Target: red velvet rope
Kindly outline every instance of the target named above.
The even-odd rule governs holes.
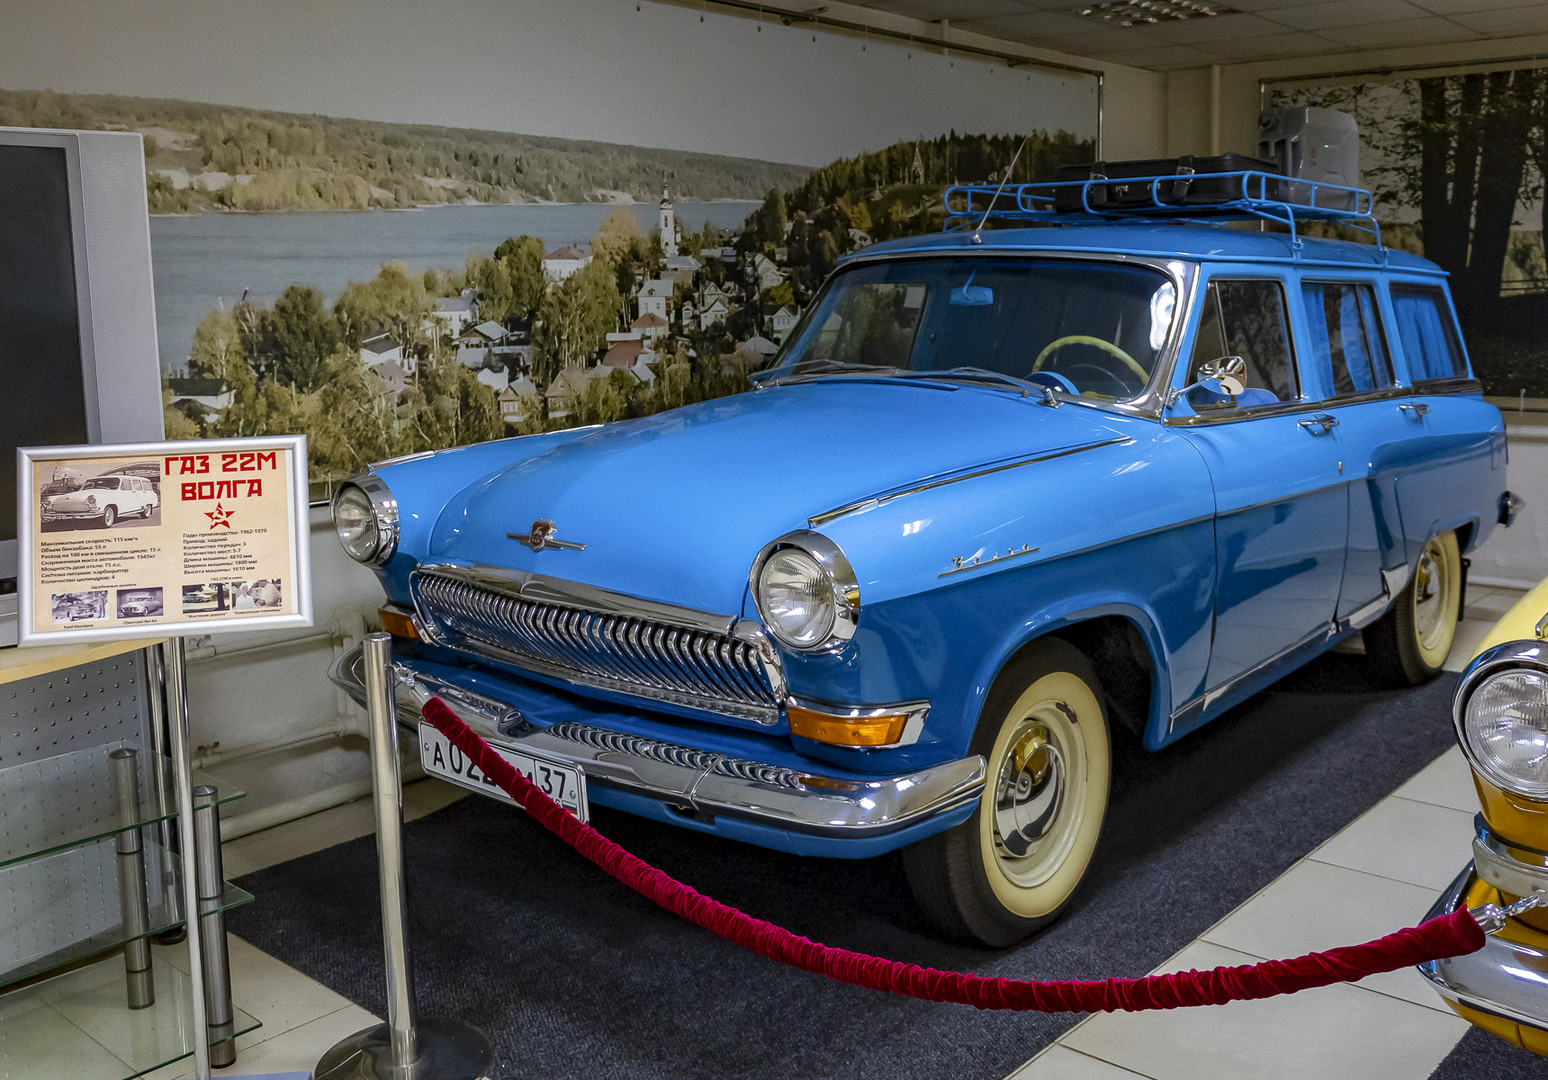
[[[625,851],[557,805],[468,727],[440,699],[431,699],[422,710],[425,718],[541,824],[603,870],[662,907],[734,943],[782,963],[854,985],[935,1001],[969,1004],[978,1008],[1064,1012],[1131,1011],[1207,1005],[1286,994],[1477,951],[1485,945],[1486,937],[1466,907],[1364,944],[1337,948],[1290,959],[1132,979],[1114,978],[1095,981],[1023,981],[941,971],[822,945],[706,897]]]

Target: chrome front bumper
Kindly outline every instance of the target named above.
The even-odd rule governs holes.
[[[437,695],[466,723],[495,748],[522,749],[575,766],[586,774],[587,782],[641,795],[700,818],[725,815],[796,833],[841,838],[861,838],[888,835],[975,800],[985,784],[985,762],[977,756],[943,764],[904,776],[857,780],[798,771],[566,720],[541,729],[524,721],[514,706],[461,688],[400,662],[394,664],[394,692],[399,724],[417,731],[423,701]],[[364,704],[361,647],[337,659],[329,676],[358,703]]]
[[[1436,991],[1449,1002],[1543,1030],[1548,1030],[1548,954],[1532,946],[1490,935],[1482,951],[1419,965],[1419,971],[1429,980]],[[1442,894],[1427,914],[1426,919],[1450,914],[1458,906],[1476,878],[1474,865],[1470,863]]]

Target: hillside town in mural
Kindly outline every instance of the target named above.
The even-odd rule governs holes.
[[[618,206],[591,237],[548,247],[532,236],[509,237],[459,268],[411,273],[403,262],[386,262],[372,281],[348,284],[330,308],[319,288],[294,283],[270,306],[245,300],[207,312],[194,334],[186,364],[165,382],[168,438],[306,432],[315,478],[342,477],[399,454],[636,417],[744,390],[750,373],[768,364],[838,259],[877,240],[940,229],[942,191],[956,176],[995,177],[1010,164],[1023,138],[952,135],[908,142],[811,171],[788,191],[772,187],[739,229],[685,229],[677,219],[672,190],[661,190],[654,226],[647,233],[631,205]],[[1043,179],[1061,163],[1090,153],[1090,146],[1064,133],[1030,136],[1014,178]]]

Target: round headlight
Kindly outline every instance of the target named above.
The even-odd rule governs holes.
[[[370,563],[381,553],[383,545],[383,533],[372,497],[364,490],[353,483],[341,488],[334,500],[333,519],[340,543],[351,557],[362,563]]]
[[[1486,678],[1469,696],[1461,725],[1466,750],[1475,765],[1491,780],[1509,792],[1537,799],[1548,799],[1548,677],[1538,670],[1520,668],[1503,670]]]
[[[814,558],[800,549],[786,548],[773,553],[765,563],[759,577],[758,595],[759,607],[773,635],[794,648],[810,648],[825,641],[833,628],[835,610],[832,583]]]

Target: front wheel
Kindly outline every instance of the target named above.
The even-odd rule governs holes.
[[[116,507],[108,506],[104,508],[101,518],[101,528],[111,528],[115,523],[117,519]]]
[[[903,852],[908,878],[917,902],[943,931],[993,947],[1005,947],[1020,941],[1058,917],[1083,878],[1095,848],[1105,814],[1110,780],[1110,746],[1100,684],[1087,658],[1066,641],[1050,638],[1036,643],[1010,663],[992,688],[969,750],[987,761],[986,785],[974,813],[966,822],[912,845]]]
[[[1398,684],[1418,685],[1439,675],[1452,645],[1458,618],[1461,582],[1461,559],[1455,532],[1446,531],[1427,541],[1410,581],[1398,597],[1391,610],[1362,632],[1368,656],[1385,678]]]

